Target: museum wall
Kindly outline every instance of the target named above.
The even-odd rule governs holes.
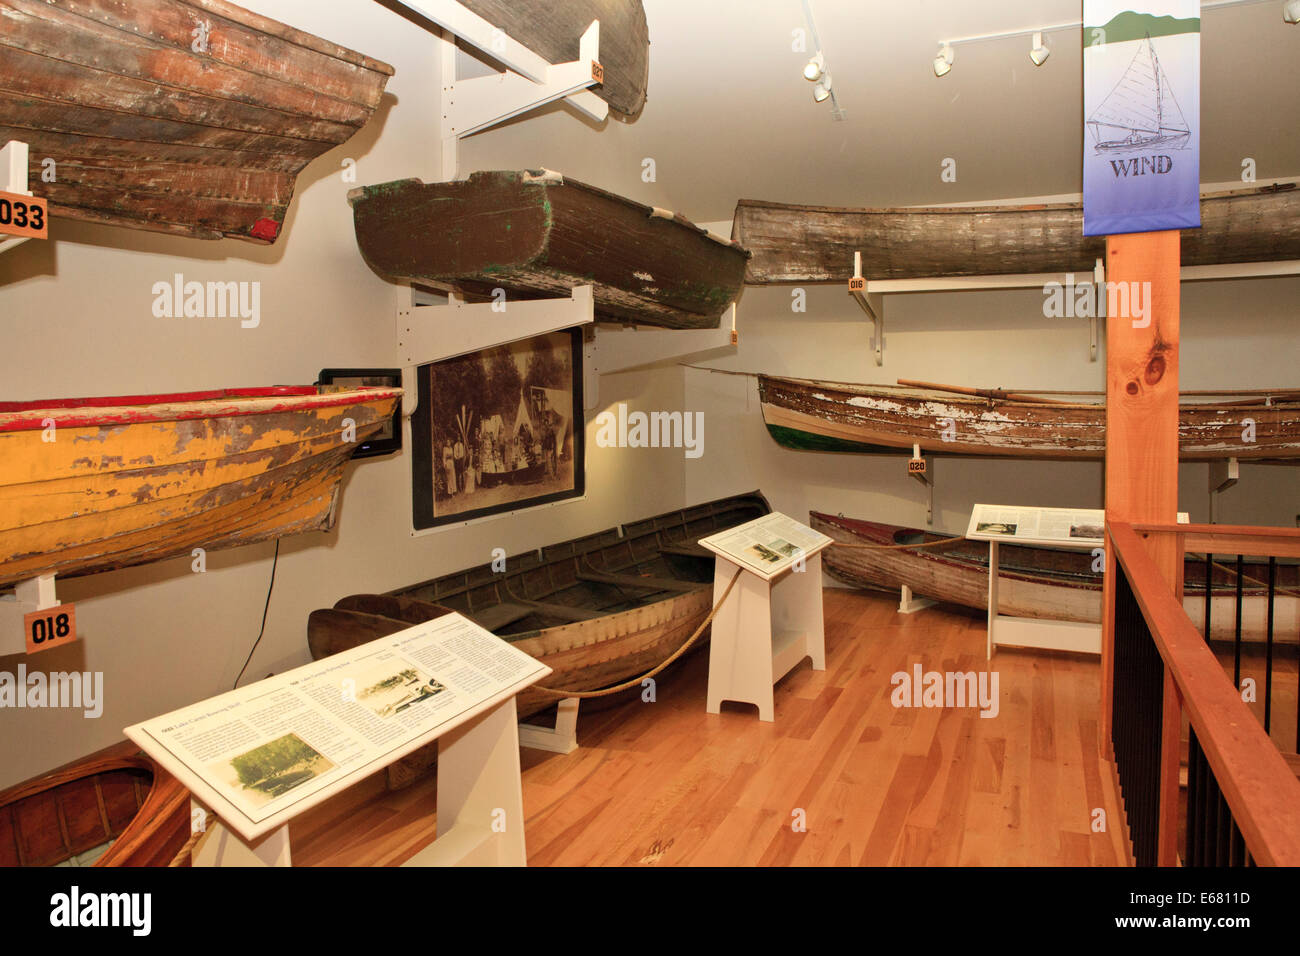
[[[897,294],[885,297],[886,332],[884,366],[874,365],[871,322],[841,286],[808,286],[806,313],[793,313],[791,287],[747,287],[739,304],[740,345],[735,354],[711,359],[707,364],[726,369],[855,382],[892,383],[901,378],[980,387],[1063,389],[1104,389],[1104,335],[1097,361],[1090,363],[1087,319],[1044,318],[1042,290]],[[805,521],[809,509],[925,528],[925,489],[906,474],[906,457],[832,454],[789,450],[771,440],[762,422],[755,379],[686,369],[687,408],[706,410],[705,454],[686,465],[688,502],[761,486],[774,508]],[[1183,389],[1271,386],[1294,382],[1296,369],[1296,303],[1300,298],[1300,279],[1289,277],[1183,284],[1179,383]],[[1103,506],[1102,463],[940,458],[933,463],[935,530],[962,532],[975,502],[1098,508]],[[1300,473],[1294,467],[1242,464],[1240,482],[1220,496],[1219,522],[1293,527],[1300,510]],[[1180,466],[1180,506],[1195,521],[1208,520],[1207,465],[1194,463]]]
[[[310,383],[329,366],[388,367],[397,364],[393,332],[394,286],[370,271],[357,251],[341,168],[343,158],[356,159],[357,185],[413,176],[440,179],[437,131],[439,67],[434,38],[371,0],[327,4],[302,0],[241,0],[243,6],[392,64],[397,70],[379,112],[359,134],[303,170],[281,239],[270,248],[229,240],[207,242],[54,219],[49,243],[30,242],[0,257],[0,364],[4,400],[166,392],[248,385]],[[0,744],[0,788],[119,740],[124,726],[230,689],[258,634],[272,569],[273,542],[208,553],[206,573],[193,573],[188,557],[59,582],[59,596],[77,602],[80,643],[33,658],[0,657],[0,670],[102,671],[105,706],[97,720],[69,710],[6,710]],[[601,449],[588,430],[587,498],[413,538],[410,529],[410,456],[406,453],[348,464],[335,530],[283,539],[264,635],[242,683],[306,663],[306,615],[352,592],[390,589],[489,560],[494,547],[515,553],[681,506],[684,486],[680,451]],[[152,314],[152,285],[179,272],[188,280],[261,282],[261,325],[244,330],[237,319],[159,319]],[[682,377],[640,372],[611,377],[601,383],[601,403],[650,408],[682,406]],[[536,161],[530,154],[501,159],[516,169]]]

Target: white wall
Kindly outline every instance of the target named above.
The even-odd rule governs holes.
[[[438,180],[438,64],[434,37],[371,0],[319,3],[306,0],[244,0],[244,6],[387,62],[397,68],[380,111],[356,137],[315,161],[299,176],[295,200],[278,243],[268,248],[230,240],[204,242],[55,219],[49,243],[30,242],[0,258],[0,371],[3,400],[158,392],[260,384],[310,383],[323,366],[394,366],[393,287],[368,269],[357,250],[340,162],[354,157],[360,184],[415,176]],[[258,633],[270,577],[273,542],[209,554],[207,573],[193,574],[187,558],[60,582],[60,598],[77,601],[81,643],[25,661],[28,668],[103,671],[106,703],[102,718],[87,720],[78,711],[12,710],[0,715],[0,788],[119,740],[124,726],[230,689]],[[349,464],[335,531],[283,539],[265,635],[244,677],[244,683],[307,662],[306,615],[352,592],[390,589],[485,561],[495,546],[513,553],[682,506],[681,451],[638,450],[621,453],[596,447],[588,430],[587,499],[416,538],[410,536],[409,454]],[[193,280],[260,281],[263,317],[259,329],[241,329],[237,320],[154,319],[151,286],[178,271]],[[627,402],[636,409],[681,407],[681,377],[635,373],[602,381],[601,403]],[[517,169],[535,162],[533,155],[506,155],[500,161]],[[0,669],[14,671],[23,657],[0,658]]]
[[[790,287],[748,287],[740,301],[740,345],[735,355],[707,363],[721,368],[842,381],[892,383],[901,378],[980,387],[1063,389],[1105,389],[1104,334],[1097,362],[1089,362],[1087,320],[1044,318],[1042,290],[898,294],[886,297],[885,365],[874,365],[870,322],[842,286],[809,286],[806,314],[792,314]],[[804,521],[811,509],[924,528],[924,488],[906,475],[906,454],[874,456],[793,451],[777,445],[763,426],[754,379],[688,370],[686,384],[687,408],[707,410],[705,456],[688,464],[686,494],[689,501],[760,485],[774,507]],[[1295,382],[1298,356],[1296,325],[1300,277],[1183,284],[1181,315],[1180,384],[1183,389],[1275,386]],[[1104,467],[1098,463],[939,458],[934,464],[934,529],[962,532],[975,502],[1102,508]],[[1240,483],[1220,497],[1220,522],[1293,526],[1300,509],[1300,472],[1295,467],[1242,464]],[[1207,465],[1187,464],[1180,468],[1180,506],[1195,520],[1208,520]]]

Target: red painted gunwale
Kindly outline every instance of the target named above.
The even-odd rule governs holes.
[[[42,429],[45,418],[53,418],[57,427],[82,427],[246,416],[351,405],[385,400],[403,394],[400,388],[360,386],[339,391],[323,392],[316,386],[272,386],[136,396],[113,396],[0,403],[0,433]]]

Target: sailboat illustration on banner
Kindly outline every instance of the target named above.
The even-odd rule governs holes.
[[[1173,149],[1185,149],[1190,133],[1187,123],[1173,95],[1168,78],[1161,67],[1148,33],[1119,82],[1087,121],[1097,152],[1129,151],[1158,147]]]

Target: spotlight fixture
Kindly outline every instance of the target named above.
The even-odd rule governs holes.
[[[941,77],[945,76],[951,69],[954,57],[954,51],[948,42],[943,42],[941,47],[933,62],[933,69],[936,76]]]
[[[1042,31],[1033,33],[1033,42],[1029,53],[1029,57],[1035,66],[1041,66],[1050,55],[1050,49]]]
[[[1283,18],[1285,22],[1293,24],[1300,23],[1300,0],[1288,0],[1283,6]]]
[[[808,61],[803,71],[804,78],[811,82],[815,82],[821,78],[824,72],[824,56],[820,51]]]
[[[831,96],[832,83],[832,79],[829,73],[823,73],[820,80],[814,88],[813,95],[814,101],[820,103],[824,101]]]

